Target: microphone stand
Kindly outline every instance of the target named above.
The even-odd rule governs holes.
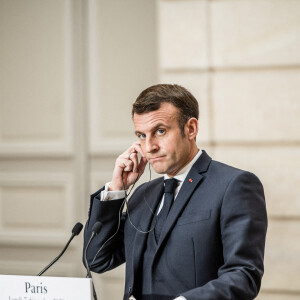
[[[38,272],[37,276],[40,276],[52,266],[55,262],[59,260],[59,259],[64,253],[68,247],[74,237],[80,233],[83,227],[83,226],[80,222],[76,223],[72,230],[72,234],[69,240],[60,254],[48,265],[39,273]]]
[[[52,266],[55,262],[59,260],[59,259],[64,253],[68,247],[73,238],[74,238],[75,234],[73,233],[66,245],[60,254],[48,265],[39,273],[38,272],[37,276],[40,276]]]
[[[85,277],[92,278],[89,265],[87,259],[87,251],[89,247],[91,242],[95,236],[99,233],[102,227],[102,223],[101,222],[97,222],[93,225],[92,230],[92,234],[88,242],[84,252],[84,257],[85,263],[87,270],[87,276]],[[97,300],[97,297],[93,282],[92,280],[93,295],[95,300]]]

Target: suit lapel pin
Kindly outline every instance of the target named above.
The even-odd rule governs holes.
[[[192,184],[193,181],[190,177],[189,182],[191,182]]]

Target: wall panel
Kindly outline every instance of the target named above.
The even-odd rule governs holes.
[[[215,148],[214,158],[226,163],[255,173],[260,179],[264,185],[268,214],[270,217],[283,218],[288,219],[289,217],[294,218],[300,218],[300,190],[294,187],[300,186],[300,151],[299,147],[282,147],[254,146],[250,147],[244,146],[234,146],[222,147],[220,146]]]
[[[63,154],[70,153],[72,145],[71,120],[72,108],[71,104],[72,76],[71,61],[72,63],[71,16],[72,7],[70,1],[42,1],[31,0],[27,1],[0,1],[0,92],[0,154],[11,155],[15,154],[22,155],[30,153],[35,155],[50,154]]]
[[[184,69],[189,68],[193,69],[206,67],[208,64],[208,50],[206,45],[207,41],[207,2],[203,0],[189,0],[187,1],[159,1],[159,20],[159,42],[160,64],[160,68],[165,69]]]
[[[82,74],[82,55],[83,1],[61,0],[26,0],[0,1],[0,175],[0,273],[34,275],[39,271],[57,255],[68,240],[75,222],[80,220],[83,214],[80,208],[84,206],[86,181],[81,178],[87,178],[83,164],[85,154],[83,146],[86,134],[83,105]],[[80,276],[84,274],[81,260],[82,242],[81,238],[76,238],[64,256],[64,262],[60,262],[48,272],[52,275],[71,276]]]
[[[54,175],[50,173],[32,173],[12,174],[0,174],[0,211],[1,215],[0,232],[0,242],[6,244],[49,245],[64,244],[69,235],[69,231],[73,225],[74,220],[73,189],[73,178],[68,174],[60,174]]]
[[[300,112],[300,102],[298,101],[300,94],[298,87],[300,83],[300,74],[298,70],[283,70],[279,72],[267,70],[266,71],[250,72],[223,72],[215,73],[213,77],[212,91],[214,126],[214,139],[218,142],[271,142],[290,142],[299,141],[300,126],[298,121]]]
[[[299,38],[300,30],[300,2],[296,0],[266,0],[240,1],[230,0],[228,1],[210,1],[212,41],[212,63],[214,67],[227,67],[234,66],[238,67],[279,66],[300,64],[300,42]]]
[[[263,289],[281,292],[285,290],[287,294],[290,292],[300,294],[299,280],[300,266],[299,256],[300,246],[298,238],[299,238],[300,222],[298,221],[292,221],[284,222],[275,220],[271,220],[269,224],[265,257],[265,273],[262,288]]]

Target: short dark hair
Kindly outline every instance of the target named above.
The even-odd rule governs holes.
[[[184,126],[189,119],[193,117],[197,119],[199,118],[199,110],[198,103],[196,99],[188,90],[181,86],[176,84],[159,84],[150,87],[141,92],[141,93],[133,104],[132,111],[132,119],[135,113],[137,114],[141,114],[157,110],[159,109],[162,103],[169,103],[175,106],[179,110],[178,119],[178,124],[181,131],[184,136]]]

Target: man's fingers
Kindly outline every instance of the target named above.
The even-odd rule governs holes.
[[[139,174],[140,177],[142,175],[144,171],[148,161],[147,160],[145,157],[142,157],[138,166]]]
[[[120,157],[119,157],[117,161],[117,166],[127,172],[132,171],[133,169],[134,164],[133,161],[128,158]]]
[[[131,159],[132,161],[133,154],[137,154],[138,153],[142,156],[140,157],[145,157],[145,156],[139,143],[137,142],[135,143],[119,156],[126,159]]]
[[[137,142],[133,144],[128,150],[129,153],[139,153],[142,157],[146,157],[145,156],[139,143],[140,142]]]
[[[133,172],[138,172],[138,157],[137,153],[131,153],[129,157],[129,158],[133,163]]]
[[[127,172],[124,175],[125,184],[127,187],[134,183],[143,173],[146,165],[147,161],[141,148],[139,142],[136,142],[118,157],[115,164],[115,169],[114,169],[112,182],[114,182],[114,186],[120,189],[121,188],[121,184],[123,180],[123,172]],[[139,162],[139,153],[141,155],[141,159]]]
[[[128,172],[133,171],[134,163],[132,161],[128,160],[129,161],[125,162],[124,167],[124,171]]]

